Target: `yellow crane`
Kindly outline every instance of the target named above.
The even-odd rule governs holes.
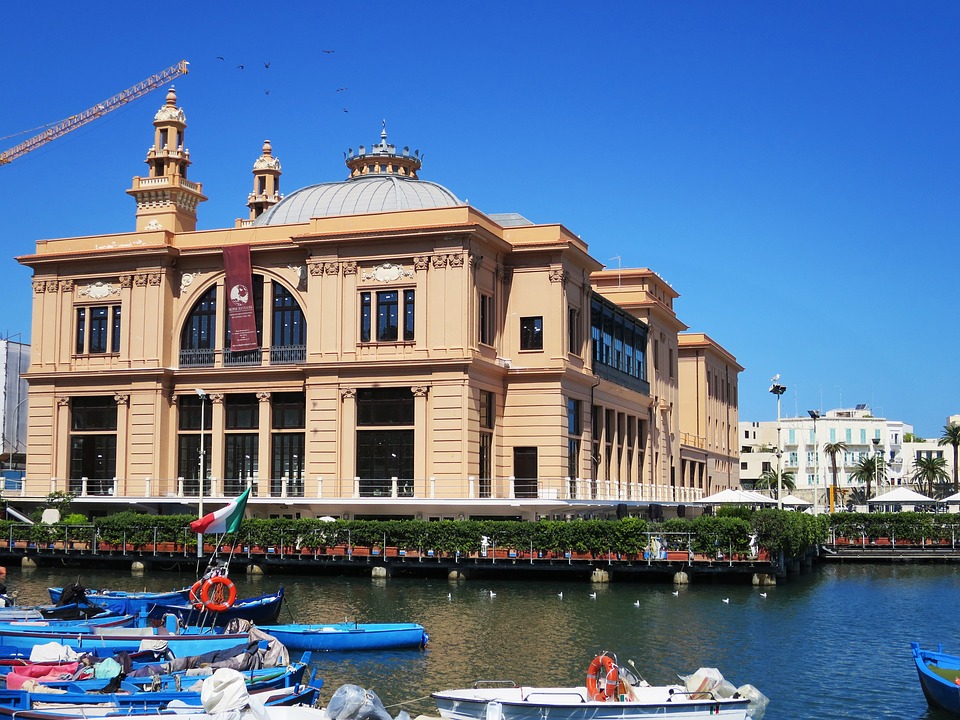
[[[52,126],[35,136],[7,150],[0,153],[0,165],[4,165],[21,156],[86,124],[150,92],[180,76],[188,73],[188,61],[182,60],[177,64],[170,67],[94,106],[76,115],[70,117]]]

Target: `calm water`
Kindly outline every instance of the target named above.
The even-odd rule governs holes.
[[[431,635],[427,651],[327,655],[314,662],[325,682],[324,700],[346,681],[374,690],[395,715],[402,701],[412,716],[436,711],[428,697],[431,691],[469,685],[476,679],[510,679],[522,684],[581,685],[589,662],[601,650],[614,650],[624,664],[630,658],[649,683],[663,683],[703,666],[717,667],[733,684],[752,683],[772,699],[766,717],[775,720],[851,718],[865,719],[939,720],[942,716],[927,709],[909,653],[910,640],[960,653],[960,576],[951,566],[825,566],[765,591],[741,585],[692,585],[673,597],[671,585],[627,584],[600,585],[493,581],[368,580],[336,578],[234,577],[242,597],[274,590],[283,583],[289,601],[280,619],[285,622],[410,621],[422,623]],[[165,573],[83,572],[79,580],[89,588],[168,590],[190,584],[195,578]],[[45,587],[76,581],[78,575],[45,569],[23,571],[10,569],[6,583],[24,605],[49,602]]]

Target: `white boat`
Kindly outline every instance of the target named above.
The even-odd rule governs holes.
[[[719,718],[723,720],[761,720],[768,699],[750,685],[734,688],[714,669],[702,669],[687,678],[684,684],[651,686],[617,665],[615,656],[609,652],[596,657],[588,670],[586,685],[578,687],[493,686],[501,681],[479,681],[471,688],[434,692],[432,696],[443,719],[450,720],[541,720],[548,717],[552,720],[648,720],[653,717],[675,720],[695,720]]]

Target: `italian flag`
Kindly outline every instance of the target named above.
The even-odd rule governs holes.
[[[212,534],[236,532],[244,516],[246,503],[251,489],[247,488],[244,492],[231,503],[190,523],[191,530],[197,533],[208,533]]]

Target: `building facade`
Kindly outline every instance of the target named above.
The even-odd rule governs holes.
[[[17,259],[34,270],[27,476],[20,498],[27,505],[55,491],[72,493],[94,513],[125,505],[170,514],[253,490],[249,508],[258,515],[422,518],[593,516],[687,502],[737,483],[736,472],[709,471],[722,455],[736,469],[737,447],[703,427],[703,442],[684,443],[680,409],[690,404],[736,425],[736,361],[710,340],[713,361],[726,366],[727,389],[714,399],[683,398],[702,389],[681,384],[679,331],[686,328],[672,311],[675,294],[652,271],[624,271],[625,283],[615,285],[578,237],[559,224],[536,225],[516,214],[483,214],[442,186],[419,178],[420,156],[388,143],[385,129],[378,144],[347,154],[348,178],[280,194],[281,165],[268,141],[254,164],[248,216],[227,229],[197,230],[197,208],[205,199],[201,183],[187,177],[191,161],[185,142],[186,119],[172,87],[155,121],[146,177],[135,177],[129,192],[136,202],[135,232],[39,241],[35,252]]]

